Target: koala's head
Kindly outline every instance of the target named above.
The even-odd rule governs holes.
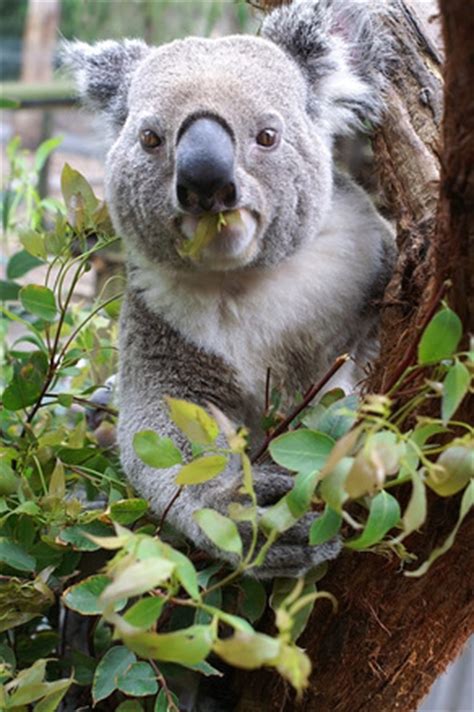
[[[186,270],[230,270],[277,263],[293,253],[305,239],[319,229],[329,208],[332,189],[332,138],[359,124],[362,118],[377,119],[382,106],[380,52],[372,26],[374,14],[357,0],[297,0],[289,7],[276,10],[265,20],[260,37],[235,36],[219,39],[190,38],[154,48],[135,40],[101,42],[93,47],[80,42],[65,45],[65,62],[74,69],[84,101],[107,117],[113,140],[106,165],[106,194],[116,230],[128,241],[132,260],[140,258]],[[224,219],[197,257],[183,254],[183,245],[194,239],[203,216],[222,213]]]

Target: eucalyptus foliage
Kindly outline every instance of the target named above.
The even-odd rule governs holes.
[[[325,566],[296,581],[279,578],[265,587],[254,575],[275,540],[310,510],[322,511],[309,530],[309,544],[318,545],[338,535],[353,555],[368,550],[399,557],[405,576],[421,576],[452,544],[461,523],[473,504],[474,445],[472,428],[454,418],[472,383],[473,353],[459,352],[461,326],[458,317],[444,303],[420,338],[417,362],[408,367],[389,393],[358,398],[333,389],[295,418],[288,431],[272,439],[272,433],[282,421],[279,393],[273,393],[263,420],[270,446],[265,454],[294,475],[294,487],[262,516],[256,500],[245,429],[192,403],[168,398],[170,417],[190,442],[194,456],[189,462],[174,442],[151,430],[136,434],[134,445],[138,456],[160,476],[160,469],[178,465],[175,507],[181,490],[220,476],[230,457],[241,459],[244,503],[232,503],[226,516],[208,508],[196,512],[195,521],[218,548],[238,557],[235,571],[205,558],[188,544],[171,539],[165,513],[159,522],[150,515],[147,501],[136,497],[123,477],[113,441],[115,409],[95,398],[96,391],[116,369],[116,334],[121,285],[107,298],[84,304],[75,300],[77,283],[90,268],[96,254],[116,241],[105,206],[80,174],[66,164],[61,181],[63,200],[40,199],[37,190],[38,171],[58,141],[44,143],[33,157],[25,155],[17,141],[9,145],[10,173],[1,199],[4,241],[17,234],[23,248],[10,256],[0,288],[4,358],[0,466],[0,708],[21,710],[32,704],[37,711],[55,710],[74,684],[100,709],[176,711],[178,702],[172,683],[187,669],[204,676],[221,675],[220,662],[249,670],[265,666],[278,671],[300,693],[307,685],[312,663],[297,642],[319,598],[329,598],[337,611],[337,600],[320,588]],[[447,539],[414,568],[407,538],[422,527],[430,515],[428,492],[434,497],[459,497],[459,521]],[[87,651],[67,638],[67,612],[92,622]],[[268,605],[274,613],[275,634],[259,632],[257,624]],[[440,417],[413,417],[428,402]],[[402,507],[398,498],[403,484],[412,488],[408,503]],[[411,397],[399,399],[416,377],[423,376]],[[242,522],[253,532],[246,546],[239,532]],[[219,431],[225,433],[227,447],[217,445]]]

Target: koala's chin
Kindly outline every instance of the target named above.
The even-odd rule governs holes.
[[[213,271],[223,271],[241,268],[251,263],[259,251],[258,228],[258,218],[246,208],[242,208],[237,211],[233,211],[233,215],[238,212],[240,219],[223,225],[216,233],[210,242],[203,248],[195,262],[196,266]],[[199,216],[185,215],[180,222],[180,230],[187,239],[192,239],[195,235],[199,221]]]

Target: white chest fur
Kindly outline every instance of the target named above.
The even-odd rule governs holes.
[[[328,364],[338,345],[364,333],[364,325],[356,322],[376,266],[380,238],[369,230],[357,231],[353,212],[348,205],[331,224],[286,261],[278,266],[239,273],[199,273],[184,275],[159,266],[146,264],[138,255],[132,258],[138,269],[132,275],[132,284],[145,291],[144,297],[150,310],[166,319],[172,327],[197,346],[220,356],[233,366],[245,387],[259,400],[263,399],[266,370],[269,366],[280,381],[291,380],[291,360],[285,357],[293,351],[303,349],[307,357],[307,384],[313,379],[313,372]]]

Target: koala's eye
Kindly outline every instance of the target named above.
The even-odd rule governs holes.
[[[264,147],[269,148],[275,145],[278,135],[276,129],[266,128],[259,132],[256,139],[257,144]]]
[[[140,142],[143,148],[149,150],[154,149],[158,147],[162,144],[162,140],[158,134],[153,131],[149,129],[146,129],[141,131],[139,136]]]

